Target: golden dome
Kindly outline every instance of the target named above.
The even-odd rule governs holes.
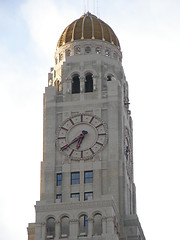
[[[82,16],[78,19],[74,21],[68,26],[66,27],[61,36],[57,44],[57,47],[60,47],[65,44],[76,40],[89,39],[96,39],[106,41],[112,44],[113,44],[119,48],[120,46],[118,39],[112,29],[106,23],[99,19],[94,15],[88,12]]]

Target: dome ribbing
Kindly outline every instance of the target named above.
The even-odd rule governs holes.
[[[118,39],[113,31],[109,25],[104,22],[100,19],[88,12],[82,16],[78,19],[74,21],[68,26],[66,27],[61,36],[57,44],[57,47],[60,47],[67,43],[77,40],[90,39],[96,39],[109,42],[110,43],[118,47],[119,49],[120,45]]]

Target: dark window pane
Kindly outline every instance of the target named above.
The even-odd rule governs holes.
[[[86,214],[84,217],[84,226],[87,227],[88,227],[88,216]]]
[[[65,216],[65,218],[64,216],[61,220],[61,237],[63,238],[67,238],[69,235],[69,218]]]
[[[62,184],[62,173],[57,173],[56,184],[57,186],[61,186]]]
[[[80,236],[87,236],[88,232],[88,216],[86,215],[82,215],[79,219],[79,232]]]
[[[93,192],[85,192],[84,195],[84,199],[85,201],[89,200],[93,198]]]
[[[80,194],[78,193],[71,193],[71,197],[72,199],[76,199],[80,200]]]
[[[107,76],[107,81],[111,81],[112,80],[112,76],[110,75]]]
[[[84,183],[93,183],[93,171],[85,171],[84,174]]]
[[[72,94],[79,93],[80,93],[80,80],[79,75],[75,75],[72,79]]]
[[[56,196],[56,200],[57,198],[61,203],[62,201],[62,195],[61,194],[57,194]]]
[[[86,75],[85,84],[85,92],[93,92],[93,78],[91,73],[89,73]]]
[[[47,232],[46,231],[47,236],[49,236],[54,237],[55,235],[55,219],[51,217],[51,218],[48,219],[46,225],[46,230]]]
[[[71,184],[79,184],[80,182],[80,173],[78,172],[74,172],[72,173],[71,174]]]

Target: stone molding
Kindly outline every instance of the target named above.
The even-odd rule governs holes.
[[[39,203],[41,202],[37,202],[37,204],[35,207],[37,212],[43,212],[56,211],[60,211],[65,210],[65,211],[69,210],[80,209],[80,210],[84,209],[93,208],[93,209],[98,208],[113,207],[114,211],[118,214],[117,208],[114,201],[112,199],[110,200],[101,200],[97,201],[93,200],[94,201],[76,202],[66,203],[62,203],[44,204],[46,205]]]

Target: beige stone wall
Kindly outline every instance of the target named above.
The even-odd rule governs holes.
[[[35,240],[35,223],[29,223],[27,230],[28,234],[28,240]]]

